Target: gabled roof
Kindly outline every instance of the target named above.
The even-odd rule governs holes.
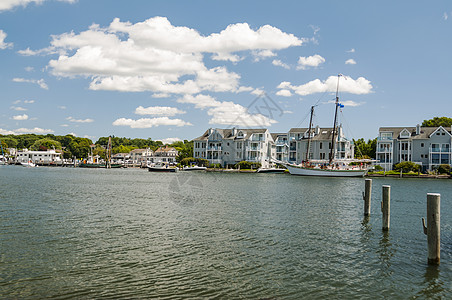
[[[421,127],[420,129],[420,133],[418,136],[416,133],[416,127],[380,127],[379,129],[379,133],[386,132],[392,132],[393,134],[393,138],[399,138],[401,132],[405,129],[407,129],[411,134],[410,140],[411,139],[427,139],[440,127]],[[445,129],[447,133],[449,131]]]
[[[265,133],[269,130],[265,129],[252,129],[238,128],[234,129],[235,130],[235,134],[233,134],[233,130],[232,128],[230,129],[219,129],[215,128],[217,129],[211,129],[211,134],[215,131],[221,135],[223,139],[238,139],[238,135],[239,131],[244,133],[244,138],[249,138],[252,134],[259,133]],[[209,134],[210,129],[209,129],[205,131],[203,135],[197,138],[193,139],[195,141],[207,141],[210,135]]]
[[[170,147],[166,145],[167,146],[161,147],[159,147],[155,152],[155,153],[159,152],[163,152],[178,151],[175,148],[171,147]]]
[[[450,132],[448,130],[441,126],[438,126],[440,127],[436,127],[438,128],[430,134],[429,137],[430,137],[436,133],[438,131],[442,129],[443,130],[450,136],[452,136]]]

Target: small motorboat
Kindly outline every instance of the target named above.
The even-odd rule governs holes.
[[[190,166],[186,166],[181,170],[186,171],[204,171],[208,168],[201,166],[192,165]]]
[[[176,172],[177,170],[177,168],[176,167],[172,167],[164,164],[156,164],[148,166],[148,171],[151,172]]]

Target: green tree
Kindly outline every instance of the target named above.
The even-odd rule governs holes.
[[[425,120],[423,122],[421,126],[426,127],[436,127],[440,126],[444,127],[448,127],[452,126],[452,118],[444,117],[434,117],[433,119]]]
[[[62,147],[60,142],[54,140],[49,138],[44,138],[36,141],[31,145],[30,149],[36,151],[40,150],[43,151],[54,148],[60,150],[61,150]]]
[[[367,144],[363,138],[361,138],[357,140],[353,140],[355,147],[354,154],[355,158],[360,158],[358,159],[365,158],[376,158],[376,152],[377,138],[371,140],[370,138],[367,142]]]

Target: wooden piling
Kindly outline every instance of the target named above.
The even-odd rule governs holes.
[[[381,205],[382,215],[383,213],[382,220],[382,230],[386,231],[389,230],[390,224],[390,186],[388,185],[383,185],[382,188],[382,196],[383,194]]]
[[[427,193],[427,226],[425,226],[425,220],[426,219],[422,218],[424,232],[427,236],[428,250],[428,264],[435,265],[439,265],[440,261],[440,194],[434,193]]]
[[[363,192],[364,208],[364,216],[370,216],[370,212],[371,196],[372,183],[372,179],[365,179],[365,192]]]

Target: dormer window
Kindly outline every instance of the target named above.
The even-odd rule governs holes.
[[[400,134],[400,138],[409,138],[411,136],[410,132],[406,129],[405,129],[401,131]]]

